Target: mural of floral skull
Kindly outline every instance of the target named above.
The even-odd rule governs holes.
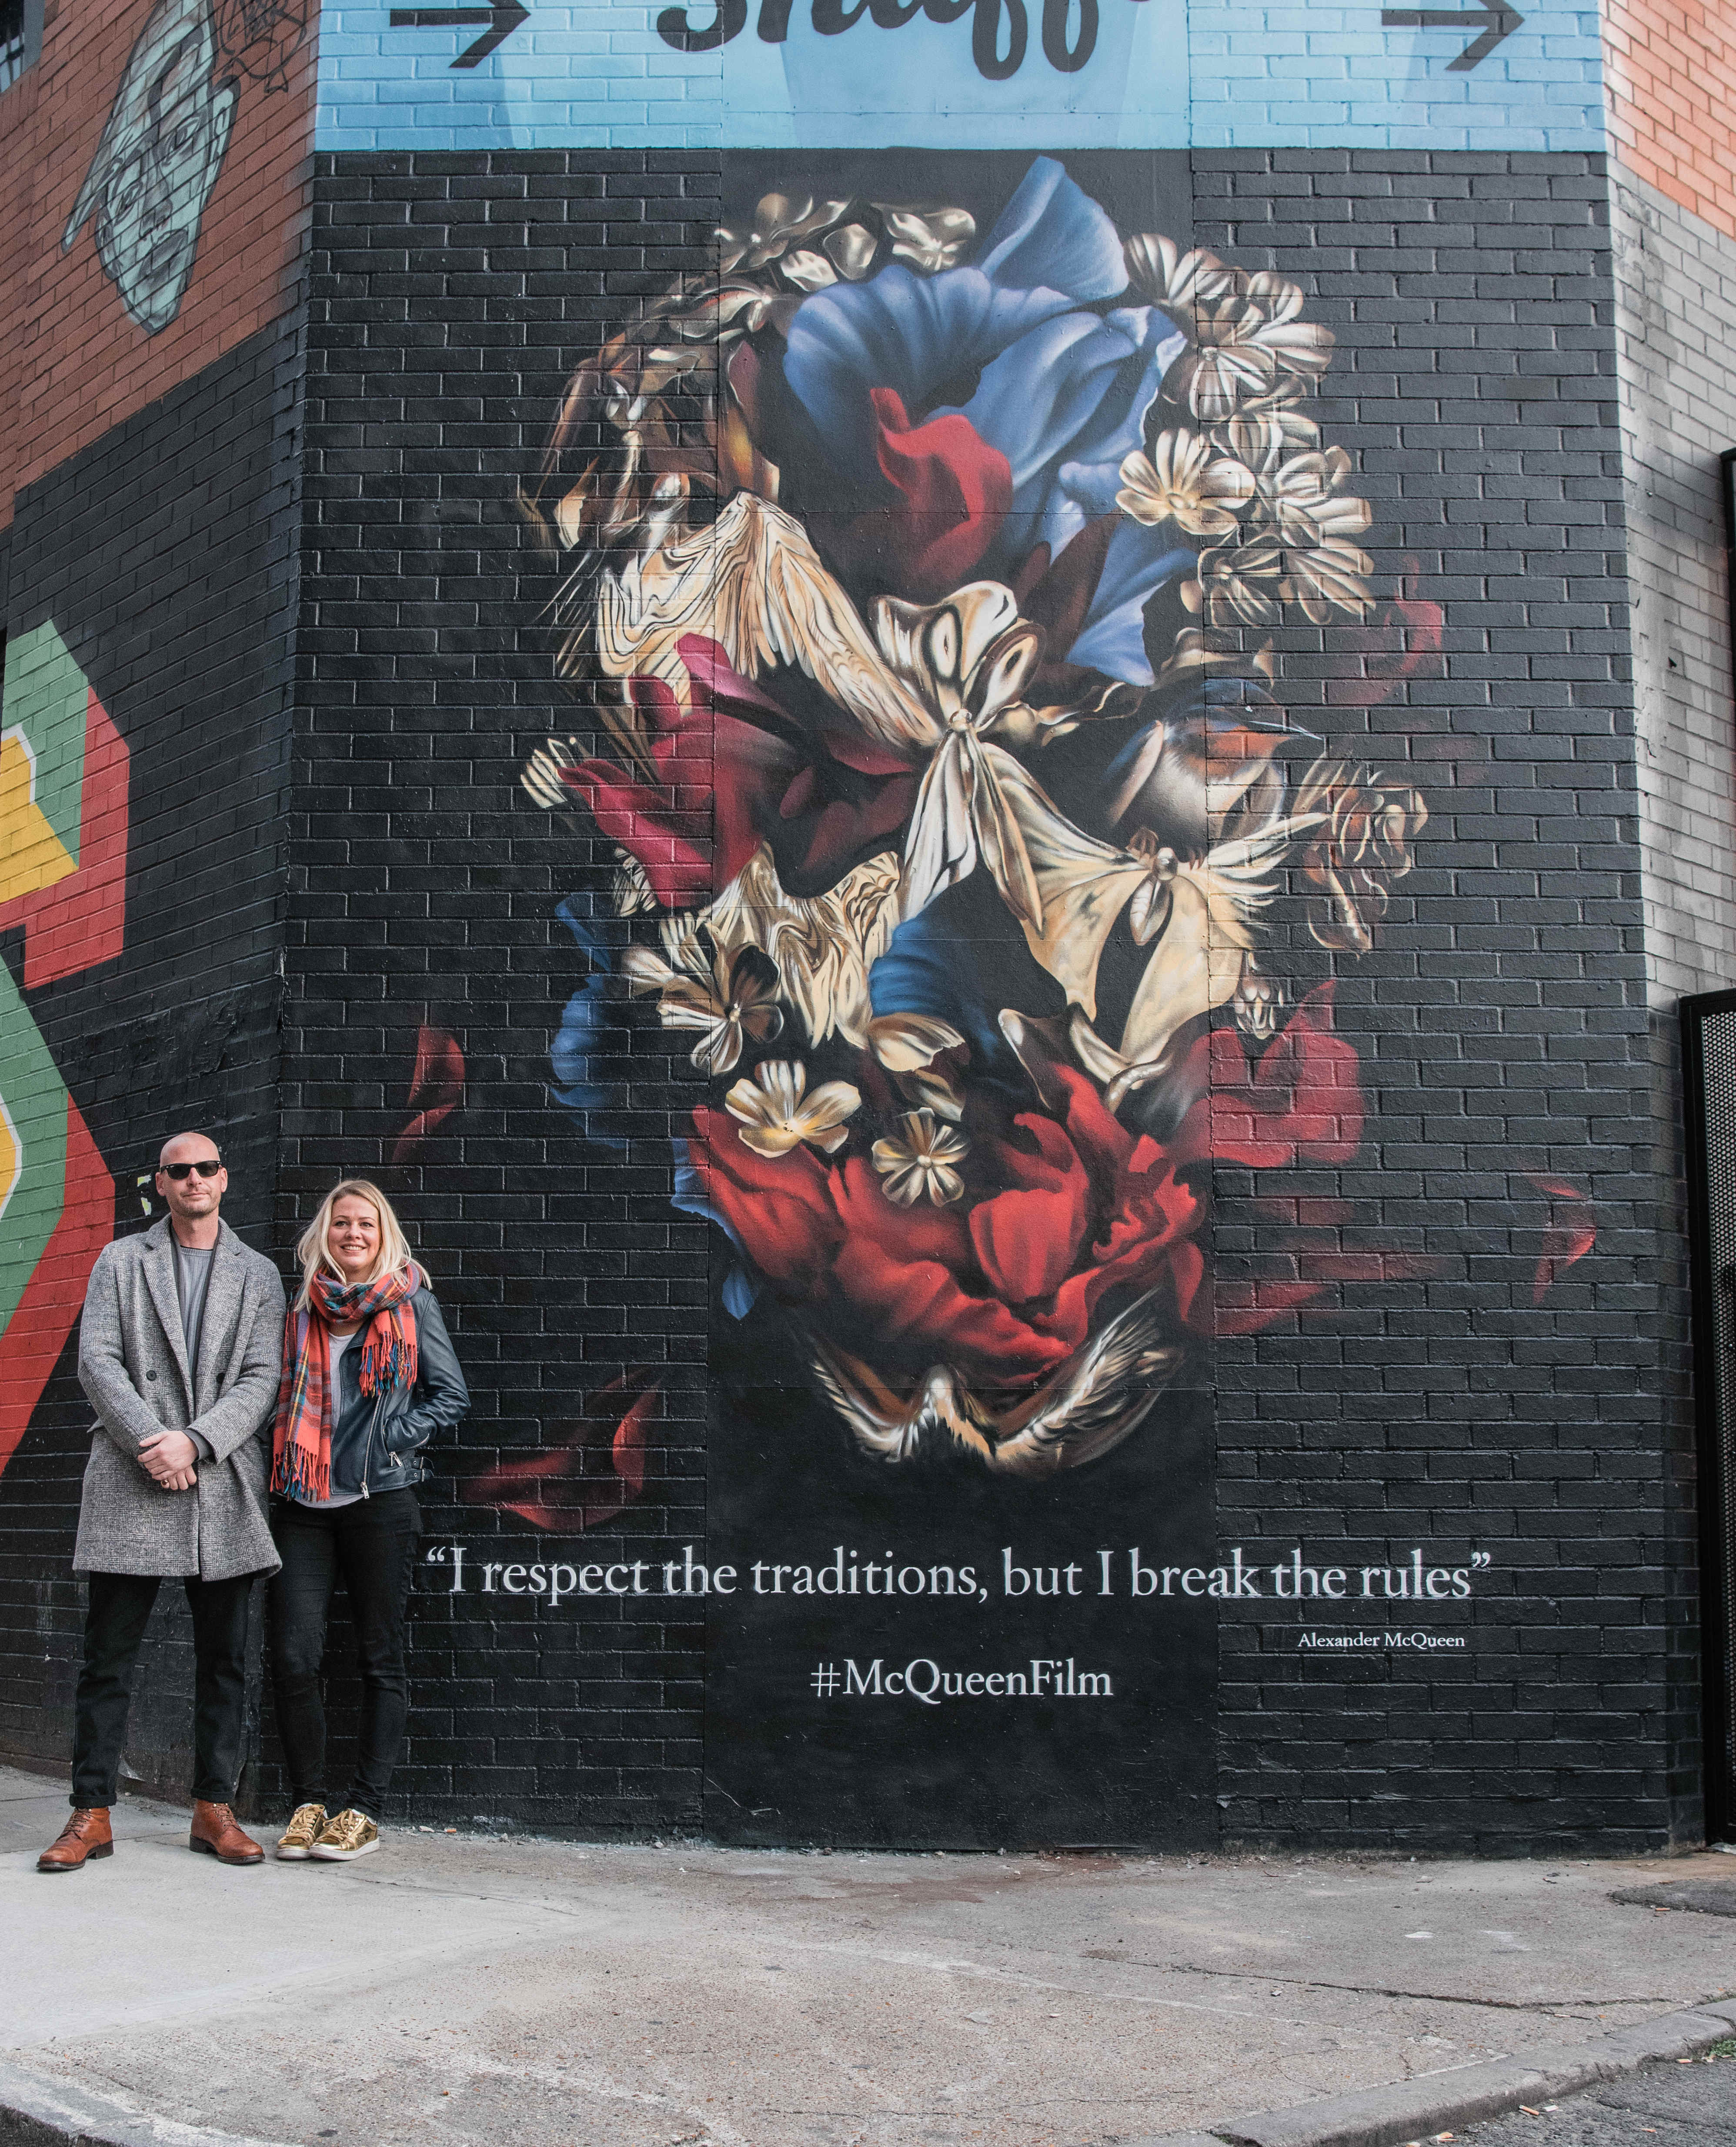
[[[1287,722],[1271,693],[1270,628],[1361,622],[1370,610],[1369,510],[1304,408],[1333,352],[1293,285],[1116,225],[1056,162],[1038,158],[986,233],[961,208],[767,195],[748,229],[722,232],[717,273],[673,289],[574,373],[527,508],[559,553],[561,668],[598,700],[608,754],[551,738],[524,778],[539,804],[583,808],[619,856],[614,902],[633,937],[619,964],[711,1084],[678,1162],[677,1203],[721,1224],[739,1258],[723,1297],[738,1318],[768,1292],[793,1323],[810,1378],[866,1452],[896,1464],[939,1449],[1028,1480],[1092,1461],[1138,1430],[1212,1327],[1203,1229],[1210,1164],[1348,1161],[1362,1139],[1356,1053],[1333,1032],[1329,983],[1302,993],[1260,958],[1268,921],[1298,904],[1318,949],[1364,953],[1427,815],[1420,798]],[[595,982],[575,999],[556,1064],[576,1109],[598,1102],[582,1066]]]

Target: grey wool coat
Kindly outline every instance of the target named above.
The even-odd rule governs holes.
[[[91,1275],[81,1321],[78,1378],[98,1418],[84,1479],[73,1570],[220,1579],[278,1569],[266,1514],[271,1431],[281,1372],[286,1293],[275,1268],[220,1223],[203,1309],[198,1365],[188,1366],[169,1222],[165,1219],[140,1234],[110,1244],[99,1255]],[[180,1494],[159,1489],[137,1459],[141,1441],[161,1429],[198,1429],[214,1456],[196,1461],[197,1486]]]

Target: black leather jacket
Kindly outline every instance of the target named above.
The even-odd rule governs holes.
[[[418,1378],[413,1389],[395,1384],[368,1398],[361,1393],[360,1372],[365,1330],[359,1331],[339,1359],[331,1454],[330,1483],[333,1492],[378,1494],[411,1487],[427,1475],[421,1450],[436,1432],[456,1425],[468,1411],[469,1393],[433,1292],[423,1286],[411,1298],[418,1345]]]

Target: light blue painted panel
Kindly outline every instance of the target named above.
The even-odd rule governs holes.
[[[1524,23],[1468,73],[1452,68],[1482,27],[1473,8],[1469,28],[1383,27],[1381,5],[1298,5],[1285,0],[1191,0],[1189,19],[1193,143],[1209,147],[1272,146],[1521,151],[1597,149],[1604,146],[1598,10],[1569,0],[1514,0]],[[1422,0],[1430,13],[1440,9],[1440,0]]]
[[[328,0],[322,18],[318,147],[331,150],[593,146],[735,147],[905,143],[938,146],[1182,146],[1188,139],[1186,0],[976,0],[950,22],[933,21],[909,0],[875,0],[882,16],[910,14],[899,28],[884,27],[857,0],[622,0],[615,6],[537,0],[528,22],[473,68],[453,64],[483,33],[478,27],[392,27],[392,8],[368,0]],[[664,30],[714,35],[721,18],[733,33],[721,46],[682,51]],[[987,78],[973,56],[979,43],[996,68],[1023,54],[1003,79]],[[1058,68],[1045,51],[1045,30],[1063,60],[1090,47],[1082,65]],[[829,19],[848,26],[827,35],[815,26]],[[930,0],[938,14],[961,0]]]
[[[1450,66],[1477,29],[1383,28],[1381,5],[1298,5],[1284,0],[533,0],[528,20],[475,67],[453,64],[484,34],[481,26],[392,26],[392,8],[373,0],[326,0],[321,25],[318,143],[322,149],[821,146],[1031,147],[1338,146],[1477,149],[1595,148],[1603,143],[1597,14],[1568,0],[1522,0],[1524,24],[1469,73]]]

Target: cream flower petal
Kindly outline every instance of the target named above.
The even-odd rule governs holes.
[[[803,1137],[827,1152],[833,1152],[848,1139],[848,1128],[844,1122],[861,1107],[861,1094],[849,1082],[834,1081],[822,1084],[810,1097],[799,1119]]]
[[[728,1017],[713,1024],[690,1054],[693,1065],[714,1079],[728,1074],[739,1063],[744,1044],[739,1020]]]
[[[868,1023],[868,1042],[880,1063],[893,1073],[913,1072],[927,1067],[939,1052],[960,1047],[965,1039],[958,1031],[938,1018],[906,1013],[876,1018]]]
[[[726,1109],[743,1124],[740,1139],[756,1153],[771,1158],[787,1154],[806,1139],[831,1153],[848,1138],[845,1121],[860,1107],[860,1094],[849,1083],[828,1082],[805,1098],[806,1069],[799,1062],[762,1062],[752,1080],[738,1081],[725,1097]]]
[[[1214,453],[1209,441],[1183,430],[1163,433],[1153,443],[1150,455],[1130,454],[1121,465],[1122,489],[1117,502],[1132,518],[1149,527],[1172,518],[1186,534],[1222,538],[1234,530],[1240,509],[1254,496],[1253,474],[1230,456]]]
[[[964,1183],[953,1166],[964,1161],[969,1145],[962,1134],[927,1108],[901,1116],[896,1136],[884,1137],[874,1144],[870,1156],[888,1198],[900,1206],[910,1206],[926,1196],[937,1205],[949,1204],[962,1197]]]

